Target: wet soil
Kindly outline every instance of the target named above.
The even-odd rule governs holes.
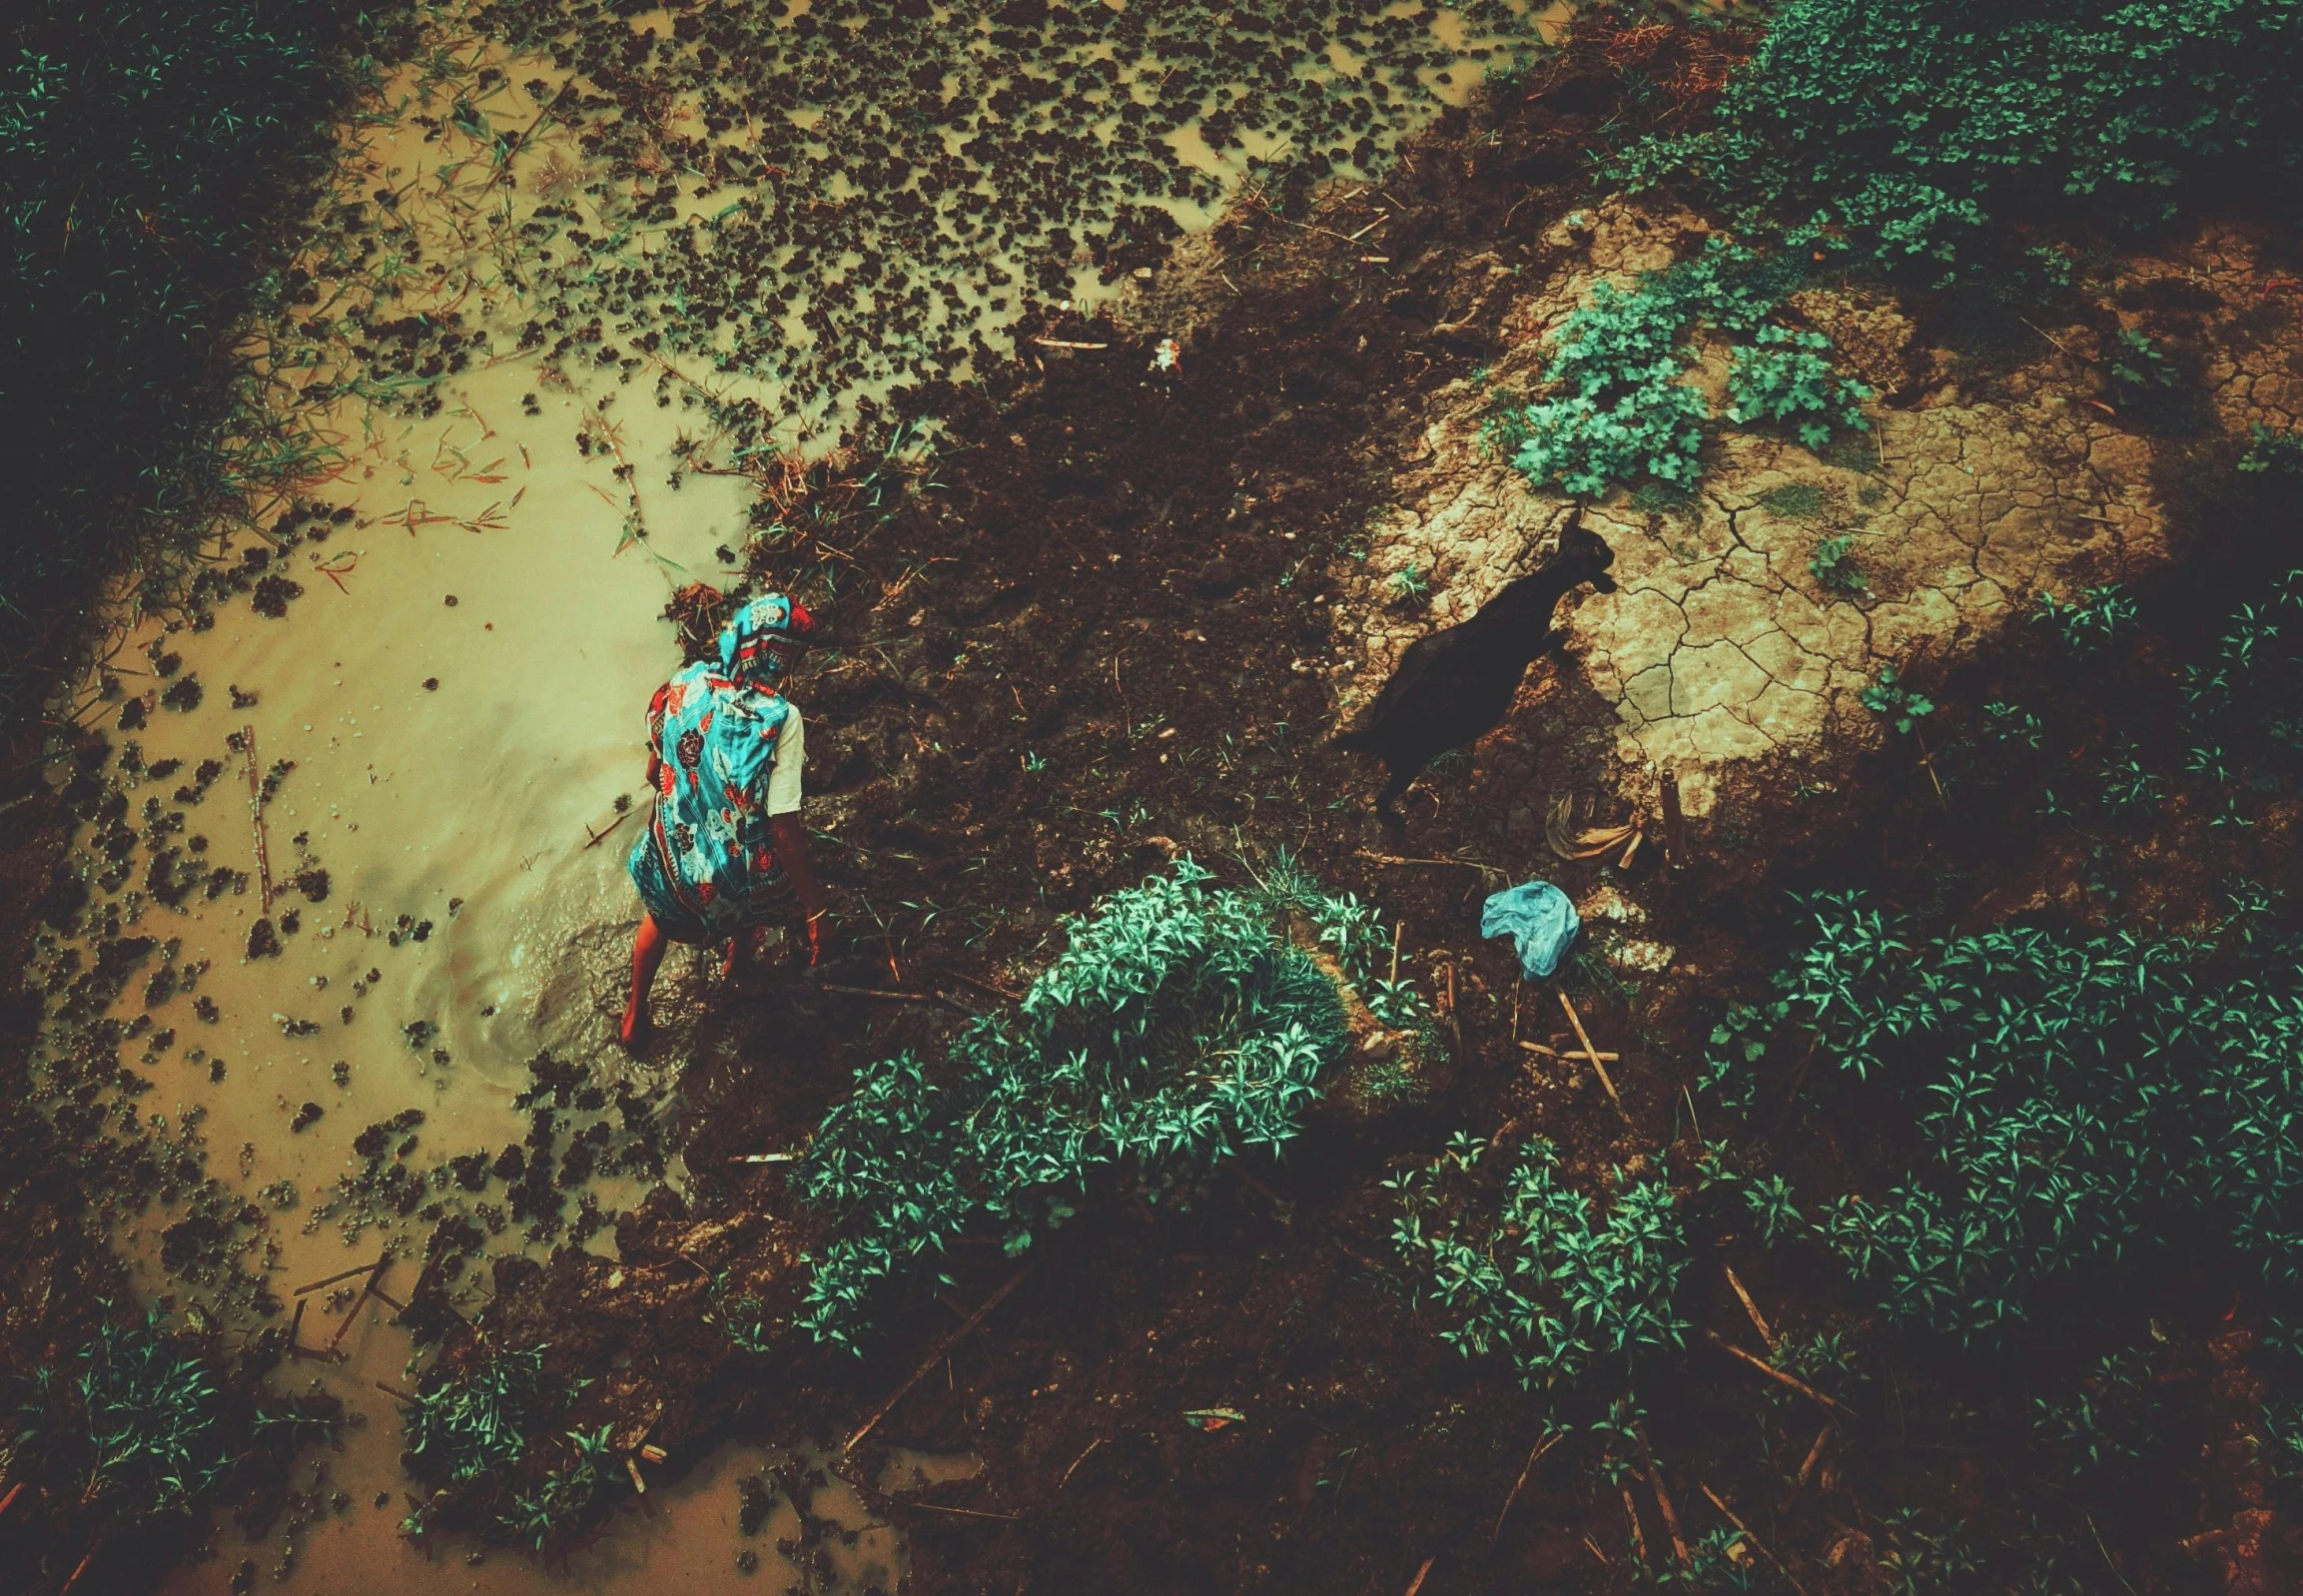
[[[1043,311],[1019,330],[1024,359],[977,386],[917,388],[868,412],[879,426],[934,415],[940,443],[890,517],[860,507],[857,460],[768,486],[775,507],[818,506],[747,549],[750,581],[799,590],[825,615],[829,641],[791,691],[810,717],[810,823],[839,914],[824,971],[753,970],[698,1015],[677,1094],[687,1176],[615,1220],[615,1258],[573,1247],[493,1263],[473,1336],[420,1301],[451,1362],[484,1344],[549,1342],[555,1376],[593,1380],[557,1418],[643,1427],[672,1478],[719,1469],[721,1441],[815,1435],[866,1506],[907,1533],[914,1590],[1623,1590],[1668,1542],[1658,1485],[1694,1532],[1734,1510],[1810,1591],[1875,1591],[1918,1553],[1904,1510],[1996,1546],[2069,1541],[2134,1590],[2281,1589],[2289,1530],[2246,1436],[2255,1309],[2210,1251],[2054,1305],[2035,1347],[1992,1366],[1888,1333],[1820,1260],[1760,1248],[1740,1207],[1691,1207],[1690,1353],[1640,1372],[1655,1457],[1638,1495],[1596,1476],[1584,1438],[1534,1458],[1555,1410],[1588,1424],[1613,1390],[1556,1405],[1446,1345],[1390,1247],[1389,1172],[1428,1159],[1453,1131],[1559,1143],[1574,1177],[1726,1138],[1817,1191],[1874,1190],[1910,1162],[1906,1116],[1886,1099],[1780,1060],[1748,1125],[1702,1124],[1683,1088],[1723,1003],[1758,992],[1794,933],[1789,889],[1862,883],[1937,926],[2030,918],[2086,926],[2141,911],[2173,930],[2206,922],[2225,878],[2290,875],[2295,775],[2273,744],[2249,750],[2253,829],[2214,828],[2181,796],[2154,825],[2035,818],[2055,765],[1946,735],[1928,768],[1899,744],[1737,765],[1678,843],[1623,865],[1563,862],[1513,816],[1528,794],[1606,782],[1615,706],[1573,665],[1535,679],[1505,730],[1419,788],[1403,838],[1367,815],[1374,771],[1321,745],[1342,713],[1333,682],[1359,647],[1372,519],[1421,445],[1421,397],[1503,352],[1490,268],[1538,268],[1542,227],[1589,198],[1579,157],[1611,117],[1683,115],[1718,66],[1691,46],[1597,30],[1526,90],[1447,117],[1373,190],[1346,186],[1298,217],[1236,210],[1196,258],[1163,262],[1195,292],[1151,291],[1095,319]],[[866,1359],[810,1353],[788,1337],[767,1362],[734,1350],[723,1320],[736,1289],[777,1313],[813,1230],[772,1167],[730,1161],[799,1146],[862,1059],[935,1041],[1030,978],[1063,916],[1182,853],[1243,877],[1282,853],[1384,906],[1423,990],[1449,993],[1454,1068],[1384,1116],[1329,1110],[1284,1159],[1224,1167],[1175,1209],[1105,1195],[1023,1261],[971,1243],[897,1305]],[[2293,511],[2232,473],[2236,444],[2216,428],[2137,418],[2165,434],[2153,468],[2175,555],[2130,653],[2080,669],[2027,632],[1918,681],[1962,725],[1995,697],[2053,705],[2068,749],[2172,738],[2171,669],[2242,593],[2280,571]],[[2021,1442],[2029,1393],[2147,1323],[2161,1339],[2185,1460],[2119,1498],[2076,1503],[2032,1468]],[[1590,1078],[1531,1065],[1521,1040],[1565,1046],[1565,1027],[1474,932],[1482,894],[1533,875],[1633,903],[1659,972],[1607,933],[1572,982],[1584,1021],[1617,1064],[1628,1124]],[[1872,1349],[1850,1422],[1834,1426],[1701,1338],[1749,1323],[1719,1264],[1729,1261],[1777,1327],[1846,1330]],[[889,1495],[884,1458],[894,1446],[982,1456],[982,1472]],[[1216,1407],[1242,1417],[1201,1429],[1183,1416]],[[1995,368],[1973,361],[1964,380],[1989,395]],[[1350,238],[1383,212],[1380,252]],[[1921,337],[1951,348],[1946,306]],[[838,1443],[886,1409],[844,1460]]]

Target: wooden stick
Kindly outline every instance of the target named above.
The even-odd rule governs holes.
[[[1404,920],[1395,921],[1388,980],[1392,984],[1397,984],[1398,968],[1404,932]]]
[[[942,995],[892,990],[863,988],[826,982],[814,983],[815,990],[887,1001],[918,1003],[948,1008],[974,1019],[975,1012]]]
[[[843,1454],[852,1451],[945,1356],[957,1343],[982,1322],[1033,1270],[1034,1263],[1027,1263],[999,1288],[966,1320],[942,1339],[928,1357],[848,1439],[842,1448]]]
[[[901,1504],[912,1509],[1001,1521],[1014,1521],[1020,1518],[1020,1514],[995,1512],[923,1502],[909,1502]]]
[[[1405,1593],[1405,1596],[1418,1596],[1436,1560],[1436,1555],[1426,1558],[1418,1569]]]
[[[1497,876],[1509,875],[1503,868],[1468,859],[1409,857],[1396,856],[1357,849],[1355,856],[1375,863],[1396,866],[1433,866],[1469,868]]]
[[[1521,1017],[1521,1000],[1524,983],[1524,975],[1515,976],[1512,1010],[1512,1039],[1515,1044],[1520,1041]]]
[[[1035,337],[1032,341],[1035,345],[1047,348],[1074,351],[1101,351],[1111,348],[1110,343],[1085,342],[1055,339],[1044,337]]]
[[[23,1490],[23,1483],[19,1481],[10,1488],[4,1497],[0,1497],[0,1516],[4,1516]]]
[[[1684,834],[1684,817],[1678,780],[1675,773],[1666,771],[1660,779],[1661,801],[1664,822],[1666,864],[1675,869],[1683,866],[1687,858]]]
[[[59,1596],[67,1596],[83,1575],[101,1546],[101,1541],[92,1546],[59,1589]]]
[[[1491,1531],[1490,1540],[1491,1548],[1498,1543],[1502,1527],[1537,1462],[1565,1436],[1565,1430],[1541,1439],[1531,1451],[1521,1472],[1506,1499]]]
[[[623,1459],[629,1477],[637,1494],[644,1495],[647,1489],[646,1483],[639,1470],[636,1458],[628,1454]]]
[[[1023,995],[971,976],[947,964],[944,968],[948,977],[981,992],[1009,1003],[1022,1002]]]
[[[242,732],[256,857],[259,868],[262,913],[268,915],[275,894],[269,866],[268,843],[262,805],[261,784],[258,769],[255,732],[252,725],[244,725]]]
[[[418,1397],[384,1381],[379,1380],[374,1382],[377,1388],[407,1405],[416,1405],[420,1402]]]
[[[1059,1483],[1058,1490],[1061,1491],[1067,1485],[1069,1480],[1086,1459],[1104,1443],[1104,1437],[1099,1436],[1093,1439],[1088,1447],[1074,1461],[1066,1471]]]
[[[726,1163],[740,1165],[762,1165],[781,1164],[797,1162],[801,1155],[787,1152],[734,1156],[727,1159]]]
[[[1619,1487],[1628,1519],[1630,1523],[1635,1554],[1640,1565],[1644,1568],[1649,1563],[1644,1534],[1628,1484],[1619,1479]]]
[[[1834,1426],[1828,1421],[1820,1430],[1805,1459],[1791,1490],[1787,1495],[1779,1511],[1788,1511],[1796,1500],[1815,1470],[1824,1450],[1834,1431]]]
[[[1563,1053],[1548,1046],[1522,1040],[1516,1045],[1524,1051],[1551,1059],[1573,1061],[1589,1060],[1595,1057],[1580,1050],[1569,1050]],[[1620,1055],[1613,1052],[1603,1052],[1596,1055],[1596,1059],[1601,1062],[1620,1062]]]
[[[1676,1555],[1683,1568],[1692,1567],[1692,1559],[1681,1530],[1677,1514],[1664,1480],[1663,1474],[1641,1424],[1635,1431],[1648,1475],[1648,1481],[1655,1496]]]
[[[372,1263],[345,1270],[309,1284],[295,1288],[294,1295],[301,1296],[324,1287],[374,1270],[376,1265]]]
[[[1571,1001],[1563,990],[1557,994],[1582,1047],[1583,1053],[1593,1064],[1595,1071],[1627,1127],[1636,1131],[1637,1127],[1626,1109],[1600,1057]]]
[[[1844,1414],[1849,1412],[1845,1405],[1777,1367],[1737,1346],[1707,1327],[1704,1333],[1719,1347],[1757,1370],[1834,1412]]]
[[[1710,1501],[1762,1556],[1775,1565],[1800,1596],[1806,1596],[1804,1588],[1791,1572],[1746,1524],[1722,1496],[1706,1483],[1699,1480],[1699,1487]]]
[[[392,1255],[386,1251],[375,1264],[363,1289],[324,1350],[332,1354],[336,1352],[341,1341],[358,1318],[363,1308],[392,1260]]]
[[[583,848],[587,850],[595,846],[615,830],[635,809],[629,808],[617,813],[607,825],[594,834],[586,823],[587,841]]]
[[[1754,1324],[1772,1351],[1778,1348],[1778,1339],[1733,1267],[1723,1263],[1726,1278],[1746,1309]]]

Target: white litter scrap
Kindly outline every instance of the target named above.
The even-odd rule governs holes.
[[[1154,348],[1150,369],[1154,372],[1165,373],[1178,369],[1181,351],[1179,342],[1171,336],[1161,338]]]

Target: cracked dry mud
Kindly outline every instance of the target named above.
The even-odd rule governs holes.
[[[1870,431],[1840,434],[1821,454],[1775,435],[1730,427],[1707,446],[1700,492],[1676,509],[1644,510],[1621,488],[1585,508],[1586,521],[1616,548],[1616,595],[1581,591],[1561,607],[1572,666],[1612,711],[1573,736],[1583,776],[1612,761],[1614,786],[1636,802],[1663,771],[1677,775],[1690,813],[1705,814],[1735,768],[1782,755],[1823,781],[1849,750],[1878,745],[1882,723],[1857,698],[1884,667],[1945,666],[2028,618],[2040,593],[2143,579],[2168,557],[2167,512],[2152,482],[2163,443],[2096,396],[2100,333],[2091,327],[2037,328],[2044,356],[1996,377],[1989,397],[1963,391],[1956,358],[1913,343],[1914,323],[1891,304],[1809,290],[1789,308],[1836,339],[1839,359],[1884,395],[1865,406]],[[1408,643],[1436,626],[1458,623],[1535,559],[1573,513],[1569,500],[1533,485],[1482,438],[1483,422],[1500,397],[1536,390],[1550,358],[1549,333],[1603,281],[1623,282],[1697,252],[1712,228],[1691,212],[1664,213],[1618,199],[1555,224],[1543,238],[1553,267],[1539,282],[1491,266],[1490,299],[1470,316],[1498,324],[1508,350],[1481,379],[1458,380],[1432,396],[1419,444],[1394,477],[1395,509],[1373,521],[1367,558],[1343,584],[1339,709],[1346,718],[1374,692]],[[2177,252],[2125,259],[2118,324],[2196,348],[2216,425],[2241,436],[2251,422],[2288,427],[2303,408],[2303,355],[2245,232],[2209,226]],[[1845,535],[1870,591],[1852,596],[1829,590],[1808,568],[1822,538]],[[1723,413],[1727,350],[1711,341],[1689,378]],[[1393,578],[1411,570],[1431,588],[1427,612],[1405,613]],[[1537,670],[1518,707],[1557,696],[1557,677]]]

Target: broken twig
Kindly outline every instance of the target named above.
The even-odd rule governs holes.
[[[1636,1126],[1624,1105],[1600,1057],[1599,1052],[1591,1041],[1575,1008],[1565,992],[1561,991],[1558,996],[1582,1047],[1583,1054],[1593,1063],[1595,1072],[1627,1127],[1636,1130]]]
[[[875,1410],[848,1439],[842,1448],[843,1454],[852,1451],[945,1356],[967,1334],[977,1327],[1032,1271],[1034,1264],[1027,1263],[994,1292],[973,1314],[940,1341],[931,1353],[879,1408]]]

